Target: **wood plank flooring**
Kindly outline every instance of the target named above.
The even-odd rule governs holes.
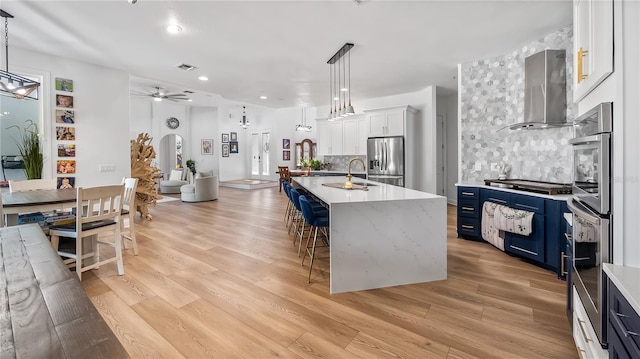
[[[218,201],[200,203],[166,202],[150,208],[153,221],[135,218],[140,255],[134,257],[131,248],[124,253],[125,276],[117,276],[115,262],[83,275],[84,288],[106,321],[132,357],[175,358],[561,358],[578,358],[565,313],[565,283],[558,280],[554,274],[506,254],[487,244],[457,239],[455,207],[448,207],[448,280],[350,293],[329,295],[328,251],[320,251],[314,265],[311,284],[307,284],[308,267],[302,265],[282,220],[287,198],[277,187],[250,191],[221,187]]]

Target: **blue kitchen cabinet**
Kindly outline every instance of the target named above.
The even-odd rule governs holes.
[[[608,279],[607,283],[609,296],[608,294],[608,340],[609,358],[640,358],[640,320],[640,316],[633,308],[612,281]]]
[[[475,187],[458,187],[457,224],[457,229],[458,237],[475,240],[480,240],[480,211],[481,213],[479,188]]]
[[[520,235],[515,233],[506,233],[505,238],[505,251],[506,251],[540,262],[545,262],[545,199],[537,197],[515,194],[511,194],[510,200],[508,206],[515,209],[528,211],[534,213],[532,223],[532,232],[527,236]]]

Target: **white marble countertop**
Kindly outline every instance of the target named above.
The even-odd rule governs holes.
[[[492,189],[507,192],[520,194],[527,195],[549,199],[557,200],[562,201],[566,201],[572,197],[572,195],[568,194],[551,195],[542,193],[532,192],[519,190],[508,188],[487,185],[474,183],[456,183],[455,186],[473,187],[482,188]]]
[[[638,314],[640,314],[640,268],[627,266],[616,265],[608,263],[603,263],[603,270]]]
[[[358,190],[349,190],[325,186],[321,185],[324,183],[343,183],[347,181],[346,177],[336,176],[331,177],[314,176],[310,177],[293,177],[292,180],[312,193],[327,204],[338,203],[371,202],[423,199],[444,198],[440,196],[432,194],[381,183],[373,181],[356,178],[352,178],[352,183],[360,183],[373,184],[368,187],[368,191]]]

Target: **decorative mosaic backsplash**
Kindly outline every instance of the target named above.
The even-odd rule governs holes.
[[[522,46],[508,54],[488,59],[461,64],[459,93],[461,98],[461,109],[460,114],[462,183],[483,183],[484,178],[497,178],[499,173],[491,170],[491,163],[504,163],[512,166],[508,178],[520,178],[545,181],[570,183],[572,179],[572,149],[567,140],[573,137],[573,127],[551,128],[532,130],[510,131],[507,126],[524,121],[524,58],[546,49],[566,49],[567,113],[567,122],[573,121],[577,110],[573,103],[573,33],[572,26],[568,26],[538,40]],[[481,170],[474,170],[476,162],[481,162]]]
[[[340,155],[325,155],[323,158],[323,162],[329,164],[327,170],[332,171],[348,171],[347,167],[349,162],[353,158],[361,158],[366,164],[366,156],[362,155],[358,156],[348,155],[350,156]],[[352,172],[363,172],[361,163],[357,162],[357,163],[352,164]]]

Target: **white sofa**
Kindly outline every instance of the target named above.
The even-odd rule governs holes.
[[[187,180],[187,175],[188,169],[172,169],[168,180],[161,180],[159,189],[161,193],[180,193],[181,186],[188,184],[190,183]]]
[[[182,202],[196,202],[216,200],[218,198],[219,182],[217,176],[213,176],[212,171],[196,174],[193,184],[186,184],[180,187],[181,197]]]

